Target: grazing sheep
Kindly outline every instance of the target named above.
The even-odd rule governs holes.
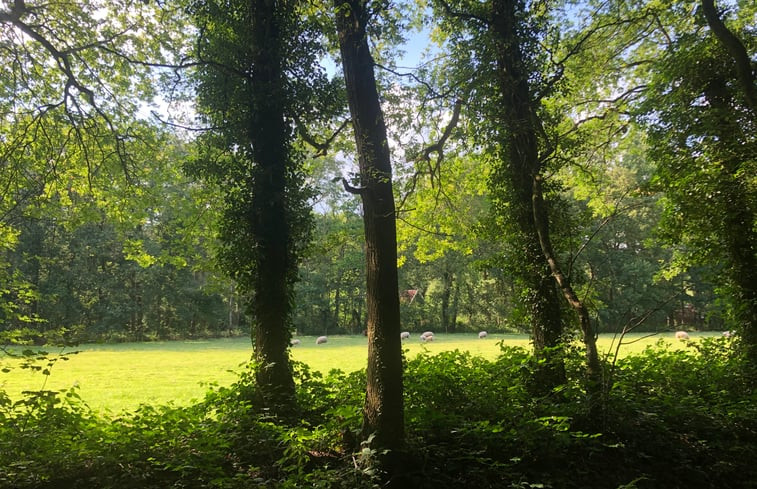
[[[292,339],[290,343],[291,343],[292,346],[300,345],[301,341],[300,339]]]
[[[489,334],[485,331],[480,331],[478,335],[479,339],[483,339],[487,337],[488,335]]]
[[[410,333],[408,332],[402,332],[401,335],[401,340],[408,339],[410,337]]]
[[[675,338],[682,341],[689,340],[690,338],[689,334],[687,332],[683,331],[677,331],[675,334]]]
[[[426,342],[433,341],[434,339],[434,333],[430,331],[425,331],[420,337],[421,341]]]
[[[316,339],[316,344],[322,344],[327,343],[328,340],[326,336],[321,336]]]

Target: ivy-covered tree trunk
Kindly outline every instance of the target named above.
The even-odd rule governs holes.
[[[250,0],[251,34],[254,48],[251,52],[251,85],[250,116],[248,128],[253,163],[250,193],[251,199],[248,216],[251,234],[255,241],[248,244],[258,249],[254,255],[256,272],[254,276],[250,308],[254,326],[255,358],[259,364],[255,379],[266,406],[285,411],[294,405],[294,384],[287,351],[291,334],[289,327],[292,304],[292,286],[297,264],[291,259],[290,252],[293,248],[290,231],[292,224],[287,203],[287,173],[290,169],[292,158],[290,147],[291,130],[287,124],[283,110],[283,44],[278,3],[273,0]]]
[[[368,46],[366,28],[369,14],[365,0],[335,0],[337,26],[348,99],[355,136],[360,170],[360,188],[351,187],[345,182],[349,190],[359,193],[362,199],[365,237],[368,347],[367,388],[363,414],[363,438],[374,437],[372,446],[383,449],[397,450],[404,444],[403,394],[400,315],[398,281],[395,210],[392,189],[390,156],[384,120],[373,71],[374,63]]]
[[[725,233],[722,237],[725,244],[725,251],[730,264],[728,268],[734,306],[734,315],[742,337],[742,342],[751,361],[757,368],[757,282],[754,277],[757,267],[757,234],[754,230],[756,220],[753,208],[750,204],[749,184],[742,181],[742,177],[745,161],[749,156],[744,153],[744,147],[736,136],[741,132],[737,121],[731,118],[729,109],[734,103],[730,96],[725,77],[714,73],[703,91],[714,117],[714,131],[717,135],[717,144],[719,155],[717,193],[721,195],[725,212],[723,216]]]
[[[713,77],[703,91],[715,115],[719,149],[723,156],[720,168],[721,177],[719,193],[725,197],[724,202],[727,209],[725,220],[726,227],[730,232],[724,236],[732,264],[730,273],[735,295],[735,315],[740,327],[747,354],[753,365],[757,366],[757,281],[753,278],[757,267],[757,238],[754,209],[750,204],[748,184],[742,181],[743,168],[748,160],[757,156],[748,149],[743,152],[744,146],[755,148],[753,135],[751,145],[744,145],[736,136],[742,130],[729,107],[739,103],[732,99],[727,86],[728,82],[722,75]],[[757,115],[757,71],[742,40],[726,26],[716,8],[713,0],[701,0],[702,12],[713,34],[730,57],[738,84],[731,84],[741,96],[753,130]]]
[[[664,50],[649,77],[649,94],[641,106],[641,120],[648,128],[650,154],[657,164],[654,181],[664,193],[667,206],[660,233],[675,250],[680,262],[692,266],[705,266],[729,310],[733,326],[739,331],[740,341],[753,365],[757,365],[757,282],[753,279],[757,268],[757,236],[755,225],[757,202],[753,177],[757,152],[757,71],[754,65],[755,50],[747,14],[742,14],[742,6],[718,11],[713,0],[701,0],[688,23],[671,24],[678,32],[672,31],[671,44]]]
[[[568,303],[577,313],[585,347],[586,367],[586,375],[588,384],[589,408],[590,414],[598,414],[600,398],[602,391],[602,377],[596,341],[596,336],[586,304],[577,295],[568,276],[563,272],[553,248],[550,238],[547,210],[543,197],[543,191],[541,186],[542,176],[536,175],[533,180],[532,197],[534,220],[543,253],[548,262],[551,273]]]
[[[492,6],[490,30],[496,45],[497,79],[500,99],[498,116],[504,127],[501,144],[503,152],[504,167],[498,176],[508,188],[505,192],[509,198],[509,210],[516,229],[522,264],[517,271],[516,281],[523,291],[523,300],[531,323],[532,337],[536,355],[546,360],[545,365],[537,375],[535,382],[540,388],[549,389],[566,381],[560,346],[563,329],[559,297],[547,263],[541,248],[539,236],[535,225],[532,204],[533,179],[542,170],[539,156],[538,117],[534,108],[528,79],[529,75],[516,25],[519,21],[517,16],[524,13],[516,11],[519,2],[515,0],[493,0]]]
[[[234,0],[217,3],[212,0],[200,0],[194,7],[200,37],[197,43],[200,62],[198,91],[200,112],[215,128],[200,139],[207,154],[197,172],[217,182],[225,192],[225,205],[220,234],[222,245],[219,255],[223,267],[235,280],[241,294],[246,296],[251,319],[254,357],[257,362],[256,383],[260,406],[273,414],[287,416],[296,413],[295,389],[289,358],[294,288],[299,260],[313,228],[301,167],[301,156],[293,145],[293,130],[296,101],[313,99],[307,70],[298,72],[298,84],[290,83],[288,67],[305,65],[315,56],[302,23],[297,2],[281,2],[274,0]],[[297,88],[309,93],[296,93]]]

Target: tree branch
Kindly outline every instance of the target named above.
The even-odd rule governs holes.
[[[729,30],[720,17],[714,4],[714,0],[701,0],[702,11],[707,22],[713,33],[728,52],[734,61],[739,81],[742,86],[747,104],[753,113],[757,113],[757,86],[755,82],[755,75],[749,55],[745,47],[741,41],[734,33]]]
[[[79,95],[83,98],[96,115],[101,118],[114,138],[115,144],[115,152],[120,161],[127,180],[129,180],[129,170],[127,162],[129,157],[125,147],[125,138],[116,128],[111,118],[97,102],[94,90],[82,83],[74,72],[72,58],[87,66],[86,61],[78,55],[80,48],[72,48],[65,50],[58,49],[51,41],[32,26],[21,19],[23,15],[33,11],[22,0],[14,0],[14,4],[9,11],[0,11],[0,24],[7,23],[13,25],[31,39],[39,43],[42,47],[54,60],[56,65],[65,78],[61,104],[64,108],[65,113],[80,141],[83,141],[81,122],[89,118],[86,109],[79,104]],[[82,146],[85,158],[89,158],[86,147]],[[90,43],[94,47],[100,43]]]
[[[353,194],[358,195],[362,195],[366,193],[367,192],[367,188],[363,187],[355,187],[350,184],[347,180],[346,178],[342,177],[341,179],[345,190],[350,193]]]
[[[469,13],[465,12],[456,11],[444,0],[437,0],[444,10],[445,10],[446,14],[452,17],[468,21],[472,21],[480,24],[484,26],[488,26],[491,24],[491,20],[484,17]]]
[[[437,168],[443,157],[443,149],[444,145],[457,125],[459,118],[463,102],[462,99],[457,99],[455,103],[451,119],[447,125],[438,141],[425,147],[421,152],[421,154],[416,160],[429,161],[431,153],[437,153],[438,159]]]
[[[319,143],[307,130],[304,124],[301,123],[299,119],[295,117],[295,121],[297,128],[297,130],[303,140],[317,151],[311,156],[314,158],[326,156],[331,145],[336,138],[347,126],[352,121],[349,118],[345,119],[336,131],[323,142]]]

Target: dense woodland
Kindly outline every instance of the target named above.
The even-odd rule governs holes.
[[[0,346],[10,358],[28,346],[251,335],[252,364],[236,386],[209,391],[205,402],[189,408],[147,407],[114,420],[91,412],[76,394],[41,391],[15,402],[0,392],[0,484],[17,487],[755,487],[757,444],[757,281],[757,3],[746,0],[475,1],[271,0],[54,1],[0,1],[0,209]],[[407,360],[402,353],[399,331],[520,332],[531,335],[532,350],[506,349],[494,363],[458,353]],[[293,335],[366,334],[368,369],[322,376],[290,361],[288,348]],[[598,332],[727,330],[728,336],[673,353],[661,348],[622,360],[597,352]],[[27,361],[46,361],[47,353],[27,349]]]

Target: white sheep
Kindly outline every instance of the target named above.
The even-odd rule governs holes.
[[[328,340],[326,336],[320,336],[316,339],[316,343],[317,345],[327,343]]]
[[[485,331],[480,331],[478,335],[479,339],[483,339],[487,337],[488,335],[489,334]]]
[[[295,346],[301,344],[301,340],[299,339],[292,339],[290,342],[292,346]]]
[[[689,340],[690,338],[689,334],[687,332],[683,331],[677,331],[675,334],[675,338],[682,341]]]
[[[422,333],[420,337],[421,341],[425,342],[429,342],[434,340],[434,333],[430,331],[425,331],[427,332]]]
[[[408,332],[402,332],[400,336],[401,336],[401,340],[407,339],[410,338],[410,333]]]

